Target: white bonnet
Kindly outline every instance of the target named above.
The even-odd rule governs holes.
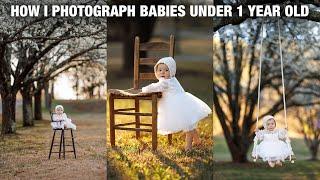
[[[168,66],[170,73],[170,77],[174,77],[176,73],[176,64],[175,60],[171,57],[166,57],[162,58],[158,61],[154,67],[154,72],[156,73],[157,66],[162,63]]]
[[[275,120],[274,116],[270,115],[265,115],[267,116],[264,116],[262,120],[263,122],[263,126],[266,130],[267,126],[267,121],[271,119],[273,119],[275,122]]]
[[[57,109],[61,108],[63,112],[64,110],[64,109],[62,105],[58,105],[55,107],[55,111],[57,111]]]

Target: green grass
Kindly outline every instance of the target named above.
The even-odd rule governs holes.
[[[318,162],[304,161],[306,160],[297,161],[293,164],[288,163],[281,167],[273,168],[268,167],[266,163],[257,163],[237,164],[225,162],[214,163],[214,179],[231,179],[233,180],[238,179],[245,179],[243,180],[250,179],[319,179],[320,177],[319,171],[320,167],[320,163]]]
[[[302,139],[292,139],[292,146],[295,153],[297,159],[294,164],[289,163],[291,162],[286,162],[283,167],[275,168],[270,168],[267,164],[263,162],[240,164],[231,163],[231,157],[229,151],[225,142],[224,138],[220,136],[216,136],[214,139],[214,178],[221,179],[319,179],[320,177],[319,168],[320,170],[320,163],[312,161],[307,160],[309,157],[309,152]]]
[[[135,137],[135,133],[126,131],[116,131],[116,148],[110,148],[109,133],[107,136],[107,171],[108,179],[126,178],[135,179],[169,179],[192,178],[200,179],[203,178],[212,177],[213,158],[212,145],[212,118],[208,117],[199,123],[198,131],[203,142],[203,146],[195,148],[190,152],[184,152],[184,133],[178,133],[173,135],[173,145],[169,146],[167,143],[167,137],[165,136],[158,135],[158,149],[155,153],[151,149],[151,133],[144,133],[139,141]],[[116,101],[116,108],[122,108],[126,106],[133,106],[133,102],[129,100]],[[140,109],[144,112],[151,110],[149,102],[143,102]],[[117,123],[128,121],[125,116],[118,116]],[[146,118],[142,118],[142,122],[151,122]],[[109,126],[107,120],[107,132],[109,132]]]

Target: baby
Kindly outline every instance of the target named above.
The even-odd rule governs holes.
[[[176,63],[172,57],[166,57],[159,60],[154,67],[155,76],[160,81],[151,84],[142,88],[142,93],[158,92],[162,92],[162,96],[158,102],[158,132],[163,135],[170,134],[177,132],[182,131],[186,132],[186,143],[185,150],[190,150],[192,147],[192,142],[195,145],[199,145],[201,142],[198,134],[196,130],[197,124],[200,120],[208,116],[212,112],[209,106],[199,99],[191,94],[184,91],[184,90],[178,81],[175,76],[176,72]]]
[[[256,132],[256,135],[254,140],[257,145],[256,147],[255,145],[252,154],[253,157],[260,157],[264,160],[262,161],[267,161],[270,167],[274,167],[275,165],[282,166],[282,162],[288,157],[292,155],[293,155],[293,153],[287,133],[287,130],[283,129],[276,129],[276,122],[274,117],[270,115],[268,115],[263,118],[263,125],[264,129]],[[260,142],[259,144],[257,143]]]
[[[52,120],[51,125],[53,129],[67,129],[72,128],[70,129],[76,130],[76,125],[71,122],[72,120],[68,118],[66,114],[64,113],[64,109],[62,105],[57,105],[55,108],[55,114],[52,115]]]

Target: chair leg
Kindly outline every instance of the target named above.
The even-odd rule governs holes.
[[[65,134],[63,129],[62,131],[63,137],[62,135],[63,139],[63,157],[65,160]]]
[[[158,95],[154,94],[152,96],[152,150],[157,150],[157,96]]]
[[[140,107],[139,100],[138,98],[135,98],[135,112],[139,112],[140,111]],[[140,128],[140,117],[139,115],[135,115],[135,124],[136,122],[135,126],[136,128]],[[139,139],[140,137],[140,132],[138,129],[136,132],[136,139]]]
[[[50,159],[53,147],[55,136],[56,130],[54,130],[54,131],[51,143],[50,152],[49,150],[49,155],[48,159]]]
[[[73,131],[71,128],[71,135],[73,148],[74,156],[76,160],[76,150],[74,140]]]
[[[114,106],[114,98],[111,94],[109,97],[109,110],[110,114],[109,112],[110,116],[110,142],[112,147],[116,146],[115,145],[115,131],[114,127],[115,123]]]
[[[59,160],[61,157],[61,152],[62,144],[63,134],[63,130],[61,130],[60,135],[60,140],[59,153]]]
[[[172,145],[172,134],[168,134],[168,144],[171,145]]]

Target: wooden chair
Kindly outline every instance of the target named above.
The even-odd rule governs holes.
[[[138,140],[140,136],[140,132],[151,132],[152,136],[152,150],[157,150],[157,104],[158,98],[161,98],[161,92],[139,94],[141,82],[148,80],[156,80],[153,69],[152,67],[152,72],[146,72],[142,73],[140,70],[140,65],[149,65],[154,66],[160,58],[156,57],[140,58],[140,51],[167,51],[169,56],[174,57],[174,36],[170,34],[170,38],[169,42],[152,42],[140,43],[139,37],[135,37],[134,54],[134,67],[133,88],[126,90],[111,89],[108,91],[109,95],[109,102],[110,124],[110,138],[111,146],[114,147],[115,145],[115,130],[119,130],[136,131],[136,137]],[[135,103],[134,102],[134,107],[128,108],[119,109],[115,109],[115,99],[133,99]],[[152,104],[152,109],[150,113],[144,113],[140,112],[140,100],[151,100]],[[122,115],[135,116],[135,121],[133,122],[118,124],[116,124],[116,115]],[[140,116],[151,116],[151,124],[145,123],[140,122]],[[172,135],[169,133],[168,138],[169,145],[173,144],[172,143]],[[134,125],[136,127],[127,127]],[[150,127],[152,128],[145,128]]]
[[[49,158],[50,160],[52,152],[53,153],[58,153],[59,155],[59,159],[61,158],[61,154],[62,154],[64,159],[65,159],[65,153],[68,152],[73,152],[75,160],[76,158],[76,151],[74,139],[73,130],[69,128],[67,129],[60,128],[56,128],[52,130],[54,131],[53,135],[50,148],[48,160]],[[66,144],[65,132],[67,131],[70,131],[71,138],[72,144]],[[55,136],[57,131],[59,132],[60,130],[60,140],[59,144],[55,144],[54,142],[55,140]],[[51,122],[62,123],[63,120],[53,121],[53,115],[56,113],[51,113]],[[55,152],[52,151],[54,146],[59,146],[59,151],[55,151]],[[72,146],[72,150],[71,151],[67,151],[65,150],[66,146]]]

